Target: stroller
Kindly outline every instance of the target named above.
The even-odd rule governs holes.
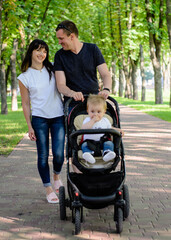
[[[83,121],[87,115],[86,109],[87,97],[89,96],[84,96],[85,100],[74,107],[69,114],[69,109],[73,99],[71,98],[66,102],[65,107],[66,146],[67,172],[67,182],[68,198],[66,198],[65,191],[65,187],[61,186],[59,190],[59,196],[60,220],[66,220],[66,208],[69,207],[72,212],[72,222],[75,223],[75,235],[79,234],[81,230],[81,222],[83,222],[83,207],[90,209],[99,209],[104,208],[110,205],[114,205],[114,220],[116,224],[116,229],[117,233],[121,233],[123,229],[123,221],[128,217],[130,205],[128,187],[125,183],[125,177],[126,173],[125,168],[124,149],[120,132],[113,129],[80,129]],[[84,134],[98,134],[96,133],[110,134],[112,141],[113,141],[116,155],[115,159],[105,163],[102,159],[102,155],[95,156],[96,162],[95,164],[88,164],[82,157],[82,153],[80,145],[81,136]],[[107,102],[107,110],[105,115],[114,126],[120,128],[120,124],[119,109],[117,101],[111,97],[108,97]],[[71,161],[79,171],[79,173],[71,170]]]

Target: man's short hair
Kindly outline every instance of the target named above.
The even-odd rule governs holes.
[[[75,24],[74,22],[73,24],[73,22],[69,20],[64,20],[66,21],[61,21],[63,22],[59,23],[56,29],[56,31],[61,30],[59,29],[63,29],[63,30],[68,36],[72,33],[73,33],[77,36],[75,37],[78,37],[78,30]]]

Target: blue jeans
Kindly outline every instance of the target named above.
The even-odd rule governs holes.
[[[103,152],[107,150],[114,151],[114,145],[112,141],[105,141],[103,144]],[[83,153],[86,152],[94,153],[93,152],[92,150],[88,148],[87,142],[84,142],[81,146]]]
[[[39,173],[43,183],[45,187],[50,186],[51,186],[50,179],[50,173],[48,161],[49,153],[49,131],[51,134],[52,145],[53,163],[53,171],[55,174],[59,174],[62,168],[62,167],[64,160],[64,145],[65,137],[64,120],[64,116],[50,119],[48,119],[40,117],[32,116],[32,126],[35,132],[35,133],[37,140],[36,140],[38,159],[37,164]]]

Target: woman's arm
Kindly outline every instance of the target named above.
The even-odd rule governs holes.
[[[36,141],[36,137],[34,131],[32,127],[31,120],[31,116],[30,101],[29,92],[27,88],[20,82],[22,81],[19,81],[19,85],[21,96],[22,101],[22,105],[24,116],[26,120],[28,127],[28,133],[29,137],[32,141]]]

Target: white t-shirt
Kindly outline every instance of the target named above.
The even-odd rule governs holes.
[[[93,126],[92,129],[103,129],[107,128],[105,129],[111,128],[111,124],[107,118],[105,117],[103,117],[100,121],[96,122]],[[104,134],[86,134],[83,136],[83,140],[89,139],[92,140],[99,141],[100,139]],[[86,117],[83,122],[83,124],[84,124],[90,121],[90,117]]]
[[[57,90],[54,74],[52,72],[52,76],[50,80],[49,75],[49,74],[45,67],[44,66],[42,70],[38,70],[31,68],[27,68],[29,69],[25,72],[19,75],[18,78],[28,90],[29,92],[31,104],[32,115],[41,117],[48,118],[48,119],[58,117],[63,115],[63,106],[62,101],[60,95]]]

